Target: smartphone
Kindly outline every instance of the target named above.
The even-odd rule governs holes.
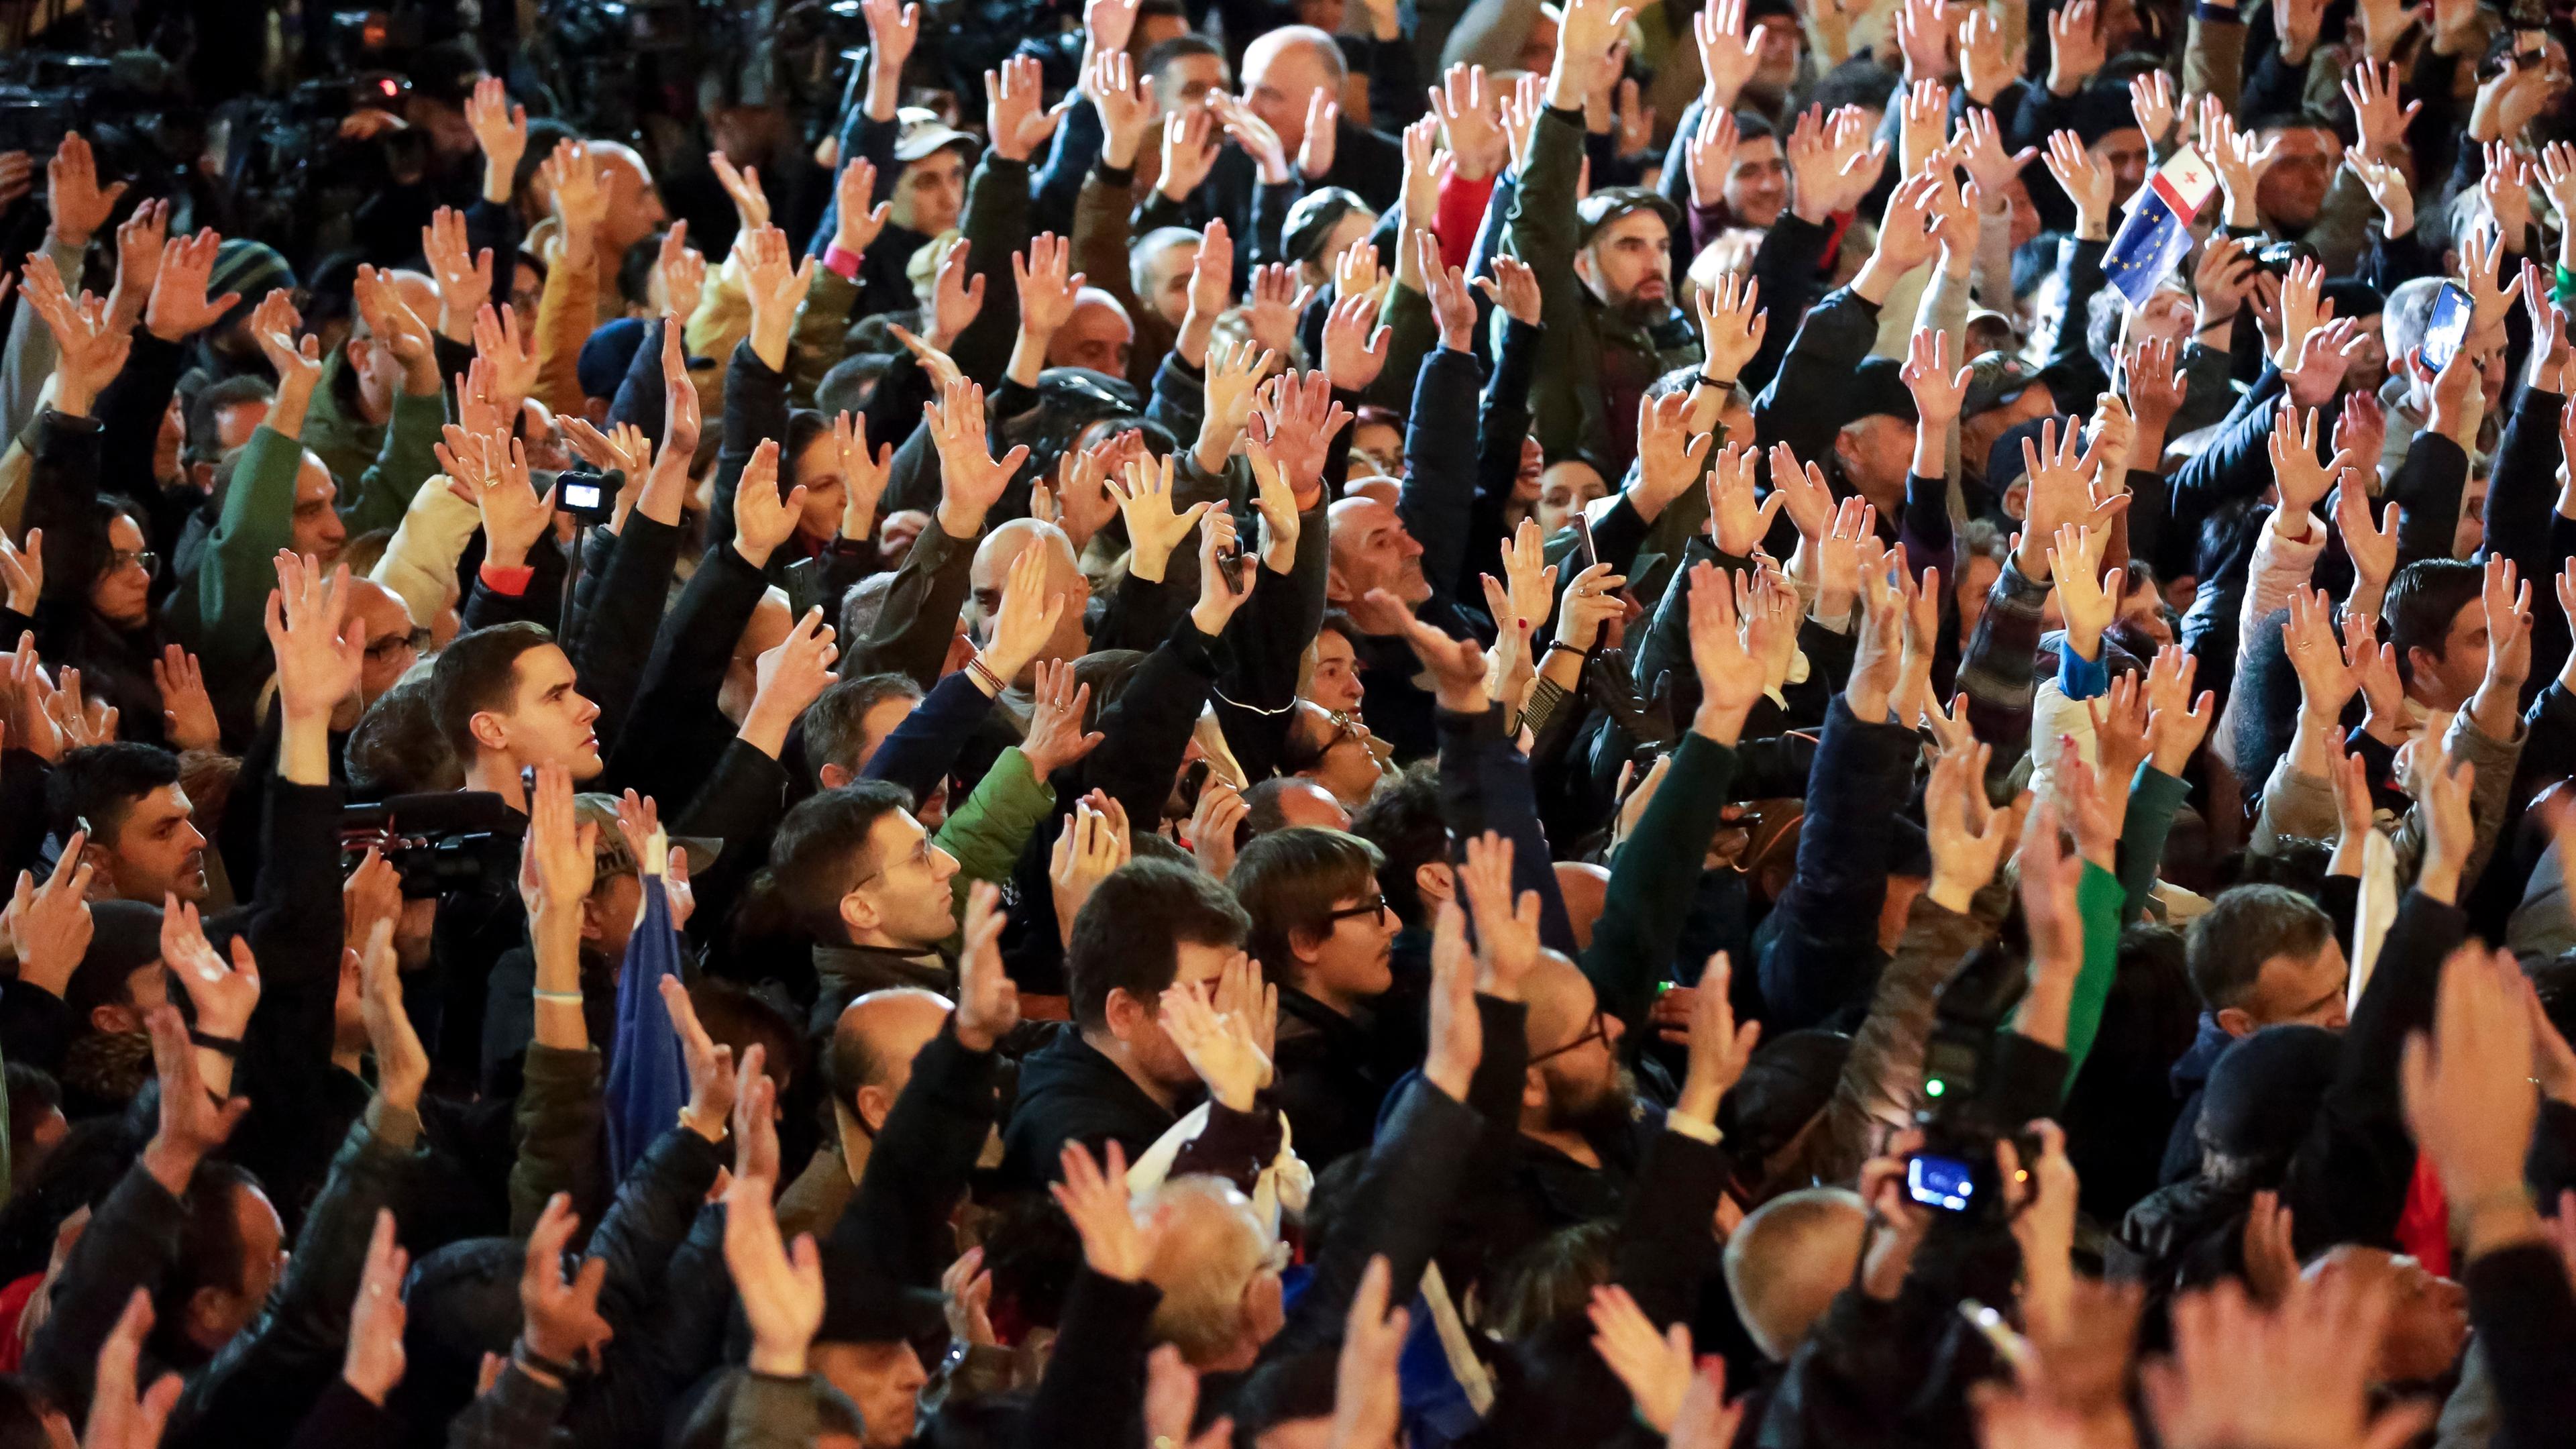
[[[1230,595],[1241,596],[1246,590],[1246,572],[1250,559],[1250,554],[1239,546],[1222,552],[1216,557],[1219,570]]]
[[[608,519],[614,513],[614,498],[598,475],[565,473],[558,479],[557,508],[585,523],[592,523]]]
[[[1571,516],[1571,524],[1576,536],[1575,550],[1577,561],[1577,571],[1594,566],[1598,560],[1590,524],[1585,513],[1578,508]]]
[[[2436,371],[2448,365],[2463,344],[2472,319],[2473,304],[2468,292],[2458,283],[2446,280],[2438,290],[2430,312],[2420,349],[2425,366]]]
[[[1959,1158],[1917,1153],[1907,1160],[1907,1186],[1910,1197],[1917,1203],[1954,1213],[1967,1211],[1972,1204],[1976,1188],[1972,1166]]]

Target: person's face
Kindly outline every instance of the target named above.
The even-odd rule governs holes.
[[[1247,55],[1243,97],[1249,109],[1273,129],[1292,158],[1304,142],[1307,110],[1314,92],[1330,87],[1332,77],[1321,60],[1306,43],[1256,44]]]
[[[1601,1012],[1593,988],[1574,971],[1549,988],[1567,993],[1562,1011],[1551,1009],[1548,1014],[1555,1030],[1553,1040],[1531,1042],[1533,1055],[1556,1052],[1535,1068],[1546,1081],[1549,1117],[1560,1125],[1571,1125],[1599,1113],[1605,1105],[1616,1101],[1628,1087],[1619,1061],[1618,1048],[1625,1027],[1615,1015]]]
[[[136,801],[128,811],[112,842],[103,845],[115,898],[159,905],[167,894],[174,894],[184,903],[202,902],[208,892],[203,863],[206,838],[191,821],[191,803],[183,789],[174,784],[158,787]]]
[[[2146,304],[2133,315],[2128,325],[2127,336],[2130,341],[2172,341],[2178,346],[2188,338],[2194,319],[2192,299],[2185,293],[2174,288],[2164,288],[2151,293]]]
[[[1175,57],[1155,76],[1153,90],[1160,115],[1204,104],[1210,92],[1230,89],[1231,78],[1224,59],[1216,55],[1191,54]]]
[[[269,415],[271,404],[265,400],[250,400],[227,405],[216,410],[214,418],[220,452],[227,452],[246,444]]]
[[[2254,988],[2240,1007],[2221,1009],[2221,1024],[2233,1031],[2241,1025],[2246,1032],[2273,1025],[2302,1024],[2338,1029],[2346,1025],[2347,962],[2340,944],[2330,937],[2320,949],[2305,956],[2285,952],[2266,959],[2259,971]]]
[[[1298,0],[1295,9],[1297,22],[1323,30],[1330,35],[1341,30],[1347,10],[1347,0]]]
[[[2449,556],[2457,560],[2468,560],[2484,540],[2485,532],[2483,513],[2491,479],[2485,474],[2473,473],[2463,489],[2460,515],[2456,521],[2454,535]]]
[[[165,411],[155,441],[153,464],[156,479],[168,480],[176,477],[185,440],[185,425],[184,414],[179,397],[175,393]]]
[[[842,915],[861,944],[932,947],[956,931],[950,882],[959,867],[956,859],[934,843],[920,821],[904,810],[893,810],[878,819],[868,836],[868,855],[873,867],[843,900]]]
[[[347,539],[347,531],[336,511],[337,488],[328,469],[315,454],[308,450],[303,453],[296,486],[291,526],[291,545],[296,552],[316,560],[325,570],[335,563]]]
[[[1199,250],[1199,242],[1193,240],[1166,245],[1146,260],[1143,300],[1168,324],[1177,328],[1185,321],[1189,306],[1189,284]]]
[[[796,531],[807,538],[827,543],[839,534],[846,497],[838,450],[830,433],[818,433],[793,457],[792,482],[806,489]]]
[[[511,275],[509,300],[518,318],[532,319],[536,315],[542,292],[542,277],[535,267],[523,261],[514,265]]]
[[[400,599],[381,587],[370,585],[353,589],[354,612],[364,631],[365,643],[360,676],[360,702],[369,704],[393,687],[420,658],[411,617]]]
[[[1600,300],[1614,309],[1658,317],[1671,305],[1671,239],[1663,218],[1651,210],[1637,210],[1619,217],[1601,229],[1578,257],[1578,269]]]
[[[1363,735],[1338,730],[1311,776],[1347,810],[1356,811],[1367,803],[1384,777],[1376,757]]]
[[[1780,143],[1775,136],[1761,136],[1740,143],[1728,170],[1722,188],[1727,207],[1736,220],[1749,227],[1768,228],[1774,224],[1789,202],[1790,177]]]
[[[921,235],[934,236],[954,228],[962,211],[966,171],[963,157],[954,146],[906,164],[891,198],[891,221]]]
[[[1123,1040],[1131,1056],[1152,1080],[1177,1090],[1198,1083],[1199,1077],[1164,1029],[1159,998],[1151,1002],[1140,1002],[1139,1024]],[[1241,948],[1182,940],[1176,943],[1175,986],[1186,987],[1203,982],[1212,985],[1228,964],[1242,956]]]
[[[410,124],[425,133],[433,152],[442,157],[453,159],[474,155],[478,148],[478,143],[459,106],[415,94],[406,103],[406,114]]]
[[[633,931],[642,899],[640,881],[631,871],[600,875],[583,904],[581,933],[584,945],[611,961],[623,961]]]
[[[1544,535],[1551,536],[1569,524],[1573,515],[1590,503],[1607,495],[1608,485],[1596,468],[1582,460],[1564,460],[1548,467],[1542,475],[1535,513]]]
[[[262,1191],[251,1186],[237,1186],[233,1192],[233,1209],[243,1256],[243,1280],[233,1292],[200,1292],[192,1302],[191,1334],[202,1346],[220,1346],[247,1327],[269,1297],[285,1267],[283,1226],[274,1208]]]
[[[2449,1373],[2466,1344],[2470,1326],[2465,1288],[2458,1282],[2432,1273],[2411,1255],[2393,1255],[2389,1260],[2389,1312],[2381,1336],[2373,1380],[2386,1383],[2413,1383],[2439,1379]]]
[[[1533,434],[1523,437],[1518,468],[1514,480],[1513,501],[1535,507],[1541,496],[1541,483],[1545,468],[1544,450]]]
[[[1754,34],[1755,68],[1750,87],[1771,95],[1785,94],[1795,80],[1802,41],[1795,21],[1789,17],[1773,15],[1756,22]]]
[[[2027,244],[2038,236],[2044,228],[2043,220],[2023,179],[2017,176],[2004,188],[2011,212],[2009,235],[2013,247],[2018,248]]]
[[[2256,206],[2263,218],[2286,231],[2297,232],[2314,224],[2341,156],[2333,134],[2312,127],[2296,126],[2268,130],[2260,134],[2264,144],[2278,145],[2275,160],[2257,183]]]
[[[2088,148],[2092,159],[2111,173],[2114,179],[2113,204],[2115,209],[2124,203],[2145,181],[2151,167],[2150,149],[2144,133],[2133,125],[2112,131]]]
[[[1352,450],[1363,455],[1382,473],[1388,476],[1401,476],[1404,456],[1404,440],[1401,431],[1391,423],[1374,420],[1353,426]]]
[[[1969,557],[1961,567],[1956,588],[1956,600],[1960,621],[1960,637],[1963,642],[1972,636],[1985,608],[1988,596],[2001,571],[2001,565],[1983,553]]]
[[[2345,388],[2349,390],[2376,391],[2386,380],[2389,360],[2386,349],[2383,314],[2374,313],[2354,320],[2358,330],[2357,344],[2346,360]]]
[[[1323,708],[1348,714],[1358,712],[1364,698],[1364,685],[1353,645],[1338,629],[1323,629],[1318,632],[1315,643],[1316,659],[1307,697]]]
[[[573,667],[560,647],[548,643],[521,653],[514,662],[514,688],[511,708],[507,715],[487,710],[473,717],[478,740],[486,747],[506,753],[515,766],[564,765],[576,782],[596,777],[602,768],[599,741],[593,726],[600,712],[598,706],[578,692]]]
[[[815,1343],[809,1354],[812,1369],[849,1398],[859,1410],[866,1449],[897,1449],[911,1440],[916,1427],[918,1394],[927,1382],[927,1374],[911,1344],[899,1341],[890,1343]]]
[[[149,621],[149,592],[152,577],[142,560],[147,548],[141,531],[131,519],[120,513],[112,518],[108,530],[109,551],[104,568],[90,587],[91,608],[103,618],[121,628],[137,628]]]
[[[2473,598],[2456,613],[2444,638],[2442,653],[2437,657],[2418,645],[2411,650],[2412,693],[2422,703],[2451,709],[2472,696],[2483,681],[2488,661],[2488,631],[2482,602]]]
[[[593,142],[592,151],[604,171],[603,186],[607,201],[606,213],[598,232],[599,249],[610,255],[620,255],[635,243],[659,232],[669,218],[649,170],[640,155],[622,144]]]
[[[1342,914],[1312,946],[1311,955],[1301,949],[1301,976],[1304,990],[1331,1005],[1375,998],[1391,988],[1391,943],[1399,928],[1393,911],[1382,904],[1372,882],[1364,892],[1335,901],[1336,912],[1364,911],[1360,914]],[[1371,901],[1378,904],[1374,911],[1363,910]]]
[[[2175,642],[2172,629],[2164,614],[2160,595],[2142,580],[2136,587],[2128,589],[2118,606],[2115,622],[2126,626],[2155,643],[2158,648]]]
[[[1996,439],[2013,426],[2054,411],[2053,397],[2045,384],[2033,383],[2010,401],[1963,419],[1961,423],[1961,457],[1963,466],[1981,476],[1988,456]]]
[[[1330,280],[1339,261],[1350,249],[1367,241],[1375,230],[1377,219],[1374,214],[1360,208],[1354,208],[1338,219],[1328,231],[1314,260],[1306,265],[1315,268],[1317,281]]]
[[[1421,567],[1422,545],[1415,541],[1394,509],[1374,499],[1345,499],[1331,510],[1333,570],[1345,589],[1339,597],[1358,599],[1372,589],[1385,588],[1409,604],[1422,604],[1432,593]]]
[[[1123,310],[1106,296],[1092,297],[1086,292],[1049,345],[1046,360],[1049,366],[1085,367],[1118,378],[1126,375],[1135,330]]]
[[[1879,413],[1846,426],[1835,436],[1835,452],[1845,477],[1857,490],[1886,511],[1903,493],[1914,446],[1914,426],[1894,416]]]

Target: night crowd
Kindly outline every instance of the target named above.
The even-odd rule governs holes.
[[[0,1447],[1114,1449],[1731,1449],[2543,1449],[2576,1439],[2576,946],[2576,23],[2524,0],[2062,0],[1032,0],[999,38],[953,1],[856,0],[847,84],[821,86],[760,44],[661,75],[640,121],[592,125],[536,65],[538,8],[492,0],[435,24],[325,138],[363,200],[263,236],[213,153],[173,164],[112,120],[0,158],[0,890]],[[170,84],[241,92],[293,82],[293,28],[210,5]],[[90,3],[38,47],[187,5]]]

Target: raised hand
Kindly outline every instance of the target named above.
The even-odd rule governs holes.
[[[1165,114],[1161,134],[1159,192],[1172,202],[1185,202],[1208,178],[1220,153],[1216,114],[1206,107],[1190,107]]]
[[[942,500],[938,513],[939,526],[952,538],[971,541],[981,533],[984,516],[997,501],[1030,452],[1025,445],[1017,445],[1001,460],[993,459],[987,441],[983,388],[961,378],[947,383],[939,400],[925,405],[925,419],[941,463]]]
[[[737,168],[721,150],[711,150],[706,154],[709,165],[736,212],[739,229],[746,234],[769,227],[771,219],[771,209],[756,167]]]
[[[351,1308],[341,1379],[379,1409],[405,1372],[406,1362],[403,1339],[408,1317],[401,1289],[411,1259],[396,1239],[394,1214],[390,1208],[380,1208],[377,1215],[357,1292]]]
[[[1351,1301],[1336,1370],[1331,1444],[1337,1449],[1396,1449],[1402,1397],[1397,1364],[1410,1328],[1409,1310],[1400,1305],[1389,1308],[1390,1268],[1385,1256],[1372,1257]],[[1566,62],[1561,48],[1557,69],[1563,70]],[[1598,7],[1605,0],[1587,0]]]
[[[1540,904],[1536,891],[1522,892],[1516,899],[1512,889],[1513,843],[1509,838],[1489,830],[1466,841],[1465,861],[1456,871],[1459,891],[1465,898],[1475,927],[1478,961],[1477,993],[1503,1000],[1522,1000],[1529,973],[1535,969],[1541,950],[1538,933]]]
[[[528,143],[528,120],[524,107],[510,102],[505,83],[498,77],[486,76],[477,82],[464,107],[465,118],[485,159],[485,199],[497,204],[508,203],[517,167]],[[500,195],[493,194],[496,177],[500,186]]]
[[[763,365],[775,370],[784,369],[797,311],[810,289],[820,259],[808,254],[799,265],[783,230],[764,225],[744,231],[736,242],[736,257],[751,310],[750,344]]]
[[[552,199],[552,207],[562,229],[563,263],[578,266],[590,264],[596,230],[605,218],[609,199],[602,181],[602,169],[593,158],[586,142],[570,138],[561,141],[541,166],[541,174]]]
[[[2161,648],[2150,666],[2146,685],[2152,765],[2160,772],[2179,778],[2192,755],[2196,752],[2215,718],[2214,691],[2192,692],[2198,658],[2174,644]]]
[[[141,1165],[175,1196],[185,1191],[198,1163],[222,1147],[250,1104],[244,1097],[218,1101],[202,1081],[197,1054],[179,1011],[166,1004],[144,1012],[161,1092],[157,1130],[142,1154]]]
[[[1710,501],[1709,534],[1721,553],[1736,558],[1748,558],[1767,536],[1776,518],[1789,501],[1786,491],[1775,489],[1769,497],[1758,501],[1752,475],[1759,455],[1753,448],[1731,443],[1719,451],[1715,465],[1709,470],[1707,487]]]
[[[100,187],[95,160],[90,144],[77,130],[67,131],[46,168],[52,237],[70,251],[79,252],[108,220],[128,186],[121,180]]]
[[[498,413],[497,427],[473,429],[486,432],[507,431],[536,385],[538,363],[531,341],[521,333],[514,308],[506,303],[495,306],[488,303],[476,310],[472,327],[477,362],[483,366],[486,385],[483,390]]]
[[[1218,638],[1259,580],[1260,570],[1239,556],[1238,527],[1227,505],[1219,502],[1199,519],[1199,597],[1189,616],[1194,627],[1210,640]]]
[[[1195,458],[1203,472],[1219,472],[1250,419],[1261,378],[1277,363],[1278,354],[1260,349],[1252,340],[1212,344],[1205,363],[1203,422]],[[1161,577],[1158,570],[1144,576],[1150,580]]]
[[[1730,574],[1705,559],[1692,567],[1688,603],[1691,653],[1702,690],[1702,704],[1694,728],[1731,747],[1753,705],[1761,699],[1767,679],[1763,663],[1743,637],[1742,618],[1750,603],[1749,586],[1741,574]]]
[[[1320,371],[1278,374],[1263,385],[1251,415],[1249,436],[1252,442],[1267,449],[1290,486],[1301,511],[1311,509],[1323,500],[1322,470],[1331,441],[1351,420],[1351,414],[1333,398],[1333,383]]]
[[[1907,360],[1899,375],[1912,393],[1925,431],[1937,431],[1958,417],[1974,370],[1962,365],[1954,370],[1948,332],[1937,330],[1914,332],[1909,339]]]
[[[343,564],[325,572],[299,555],[282,549],[275,558],[279,587],[270,594],[265,614],[266,630],[276,662],[279,708],[288,721],[325,719],[357,689],[364,661],[363,632],[348,619],[348,568]]]
[[[175,238],[165,242],[144,315],[145,324],[156,338],[177,343],[216,323],[240,301],[239,294],[229,292],[211,300],[205,292],[222,238],[209,228],[192,237]]]
[[[1207,1087],[1212,1098],[1237,1113],[1251,1110],[1257,1090],[1271,1077],[1271,1062],[1262,1047],[1254,1040],[1251,1025],[1242,1015],[1218,1012],[1210,1003],[1205,982],[1167,988],[1162,995],[1160,1021],[1174,1043]]]
[[[1053,135],[1064,111],[1045,107],[1040,62],[1035,55],[1017,54],[1005,60],[999,70],[986,70],[984,79],[991,144],[995,155],[1006,160],[1024,162]]]
[[[1440,85],[1429,89],[1430,112],[1438,119],[1447,151],[1452,155],[1460,179],[1472,181],[1495,175],[1510,162],[1509,144],[1499,119],[1499,93],[1489,85],[1484,67],[1459,64],[1448,66]]]
[[[1113,479],[1107,486],[1116,494],[1131,540],[1130,573],[1146,582],[1159,582],[1165,577],[1170,556],[1196,529],[1213,504],[1202,502],[1176,512],[1173,500],[1173,462],[1168,456],[1128,462],[1123,484]]]
[[[96,866],[85,855],[87,832],[74,832],[40,889],[30,871],[20,871],[7,911],[0,919],[18,966],[18,981],[28,987],[61,998],[88,948],[94,928],[86,896]]]
[[[1067,1141],[1061,1152],[1062,1180],[1050,1185],[1050,1193],[1072,1222],[1083,1245],[1086,1266],[1094,1273],[1117,1282],[1141,1282],[1152,1256],[1147,1231],[1137,1224],[1129,1206],[1125,1153],[1114,1139],[1106,1145],[1106,1169],[1077,1141]]]
[[[2081,239],[2106,240],[2109,234],[2108,221],[2116,181],[2108,169],[2095,162],[2075,132],[2062,130],[2050,133],[2044,160],[2047,170],[2078,210],[2077,234]],[[2090,9],[2090,0],[2078,0],[2058,13],[2063,15],[2078,7]]]
[[[613,1330],[596,1308],[609,1264],[604,1257],[586,1257],[569,1283],[564,1276],[563,1257],[578,1221],[568,1193],[557,1193],[550,1199],[527,1241],[519,1292],[523,1315],[521,1368],[551,1375],[544,1365],[581,1366],[613,1337]],[[730,1199],[727,1238],[729,1267],[736,1219],[752,1216],[740,1201]],[[737,1174],[733,1190],[743,1193],[744,1178]],[[757,1311],[746,1293],[746,1314]],[[543,1360],[545,1364],[529,1364],[529,1356]]]
[[[238,1044],[259,999],[261,984],[258,968],[245,936],[233,936],[229,966],[207,940],[196,908],[167,893],[160,933],[163,963],[178,980],[195,1010],[198,1033]]]
[[[1378,303],[1368,295],[1344,296],[1334,304],[1327,317],[1323,339],[1324,370],[1336,389],[1362,393],[1374,382],[1387,361],[1392,335],[1391,329],[1377,326]]]
[[[82,1449],[158,1449],[167,1420],[183,1388],[177,1373],[162,1373],[147,1391],[137,1394],[137,1374],[143,1345],[155,1319],[149,1290],[138,1287],[130,1296],[120,1316],[99,1350],[88,1418],[81,1440]]]
[[[473,318],[490,299],[494,282],[493,257],[489,247],[477,253],[470,248],[463,214],[452,207],[441,207],[422,231],[423,252],[440,296],[439,333],[455,342],[471,341]]]

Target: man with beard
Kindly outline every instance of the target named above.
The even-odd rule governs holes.
[[[1527,1060],[1519,1101],[1517,1129],[1507,1149],[1495,1146],[1496,1125],[1489,1114],[1485,1157],[1493,1176],[1462,1196],[1472,1220],[1472,1234],[1489,1262],[1499,1263],[1566,1226],[1619,1217],[1648,1145],[1664,1125],[1664,1108],[1639,1095],[1634,1074],[1622,1060],[1623,1022],[1602,1009],[1589,978],[1574,963],[1555,951],[1542,951],[1525,984]]]
[[[1532,404],[1538,438],[1550,460],[1581,454],[1602,461],[1605,477],[1623,473],[1635,453],[1637,402],[1657,376],[1701,361],[1702,349],[1691,324],[1672,306],[1672,247],[1682,219],[1673,203],[1644,188],[1609,188],[1576,200],[1585,142],[1584,86],[1620,35],[1605,14],[1573,13],[1559,28],[1556,59],[1546,94],[1546,110],[1534,126],[1506,226],[1506,245],[1541,281],[1543,327]]]

